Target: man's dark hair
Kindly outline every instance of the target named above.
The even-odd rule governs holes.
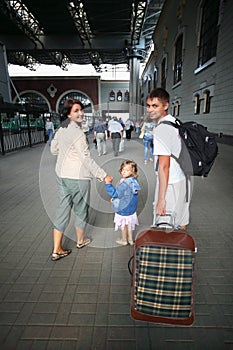
[[[154,89],[148,94],[147,99],[151,99],[152,100],[154,98],[158,98],[163,103],[169,102],[167,103],[169,103],[170,98],[169,94],[165,89],[161,88],[158,88]]]

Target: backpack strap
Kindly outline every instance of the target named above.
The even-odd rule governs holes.
[[[161,121],[157,126],[157,127],[161,124],[165,124],[173,126],[178,129],[179,129],[179,128],[182,124],[182,122],[178,119],[176,117],[174,122],[173,122],[165,120],[166,121]]]

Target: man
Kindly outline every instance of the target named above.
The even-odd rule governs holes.
[[[107,128],[102,118],[99,118],[98,122],[97,123],[94,128],[94,138],[95,138],[97,142],[97,146],[98,154],[100,157],[103,153],[104,156],[106,153],[106,146],[107,132]]]
[[[108,129],[110,133],[110,138],[112,141],[114,156],[118,156],[119,152],[119,147],[120,143],[121,139],[122,141],[123,135],[122,133],[123,129],[120,123],[118,122],[116,117],[114,117],[109,123]]]
[[[167,91],[161,88],[158,88],[151,91],[151,92],[147,97],[147,110],[149,117],[157,122],[157,126],[154,131],[154,151],[156,172],[157,176],[156,181],[155,199],[156,213],[158,215],[163,216],[167,213],[173,213],[175,220],[175,225],[185,230],[187,225],[189,222],[189,214],[190,194],[188,197],[188,202],[186,195],[186,178],[178,163],[171,155],[178,157],[181,150],[181,141],[178,130],[170,125],[164,124],[160,122],[167,121],[174,122],[175,118],[168,113],[169,103],[169,95]]]

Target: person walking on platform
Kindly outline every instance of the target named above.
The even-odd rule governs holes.
[[[120,142],[123,138],[123,132],[122,134],[123,128],[119,122],[118,123],[117,118],[113,117],[115,118],[109,122],[108,131],[109,129],[110,138],[112,141],[114,156],[118,156],[119,152],[119,148]]]
[[[51,122],[51,118],[48,117],[46,120],[46,122],[45,126],[48,136],[48,141],[50,147],[52,139],[54,132],[54,125],[52,121]]]
[[[163,217],[166,213],[173,213],[175,221],[175,226],[185,229],[189,221],[190,190],[188,191],[189,195],[187,201],[186,192],[186,178],[177,161],[171,155],[178,157],[181,150],[181,141],[178,130],[170,125],[161,122],[166,121],[175,122],[175,118],[169,114],[168,114],[169,102],[170,97],[168,92],[160,87],[151,91],[147,97],[146,104],[148,114],[151,119],[157,122],[157,125],[154,130],[154,161],[156,173],[155,206],[156,214]],[[190,188],[190,181],[188,185]]]
[[[90,243],[90,239],[84,237],[84,230],[88,218],[88,214],[90,191],[90,179],[95,178],[102,181],[106,178],[109,182],[112,178],[91,158],[88,144],[84,133],[82,129],[83,113],[83,105],[79,100],[71,99],[65,100],[63,115],[65,119],[61,126],[55,134],[51,144],[51,154],[57,155],[56,170],[59,198],[59,202],[54,222],[54,231],[53,229],[54,245],[51,260],[56,261],[69,255],[71,250],[65,250],[62,244],[62,240],[65,230],[68,225],[72,207],[75,215],[75,224],[77,239],[77,248],[82,248]]]
[[[89,132],[89,128],[88,121],[87,119],[83,119],[82,124],[82,129],[86,137],[87,143],[89,143],[88,136]]]
[[[94,138],[96,139],[97,145],[98,154],[100,157],[103,153],[104,156],[106,153],[106,146],[107,132],[107,128],[105,123],[104,123],[102,118],[99,118],[98,122],[97,123],[94,127]]]
[[[126,138],[129,142],[131,138],[131,134],[134,128],[134,124],[133,121],[132,121],[129,119],[127,119],[125,123],[126,137]]]
[[[144,163],[147,164],[148,160],[148,149],[149,151],[149,158],[150,162],[153,162],[153,144],[154,146],[153,139],[153,132],[154,128],[156,125],[155,121],[150,119],[151,118],[147,118],[142,127],[143,132],[143,136],[144,154]]]
[[[122,176],[120,183],[117,187],[112,186],[112,178],[106,178],[105,182],[105,186],[108,193],[112,198],[112,207],[115,213],[114,221],[115,225],[115,232],[120,228],[122,237],[116,240],[116,243],[123,246],[128,244],[132,245],[134,244],[133,237],[133,230],[135,229],[135,225],[139,225],[137,216],[136,212],[138,204],[138,191],[141,189],[137,180],[138,175],[137,164],[130,160],[125,160],[121,165],[119,171]]]

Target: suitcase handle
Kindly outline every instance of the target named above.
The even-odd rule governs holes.
[[[158,227],[164,225],[172,227],[174,230],[175,226],[174,225],[169,223],[165,221],[164,222],[160,222],[152,226],[153,227]]]
[[[158,227],[164,225],[169,226],[174,229],[176,228],[175,225],[175,214],[172,212],[167,212],[166,215],[162,216],[158,215],[154,215],[153,222],[152,226],[150,227]],[[168,221],[160,222],[156,222],[162,217],[170,217],[171,219],[171,223],[167,222]]]

